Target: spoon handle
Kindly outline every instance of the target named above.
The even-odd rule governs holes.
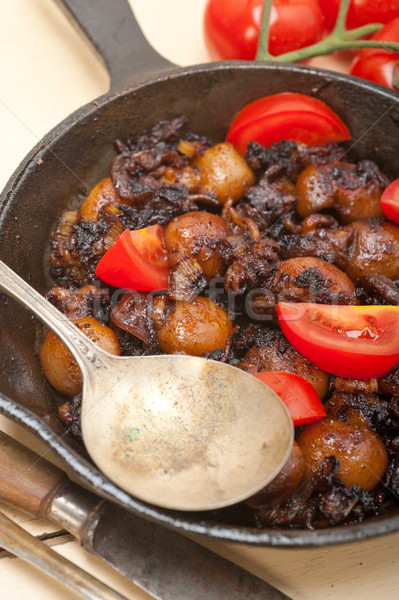
[[[106,355],[87,338],[75,325],[40,294],[20,277],[2,261],[0,261],[0,289],[8,295],[12,297],[27,308],[45,324],[56,333],[59,338],[71,352],[78,363],[84,375],[88,370],[89,363],[100,362]]]

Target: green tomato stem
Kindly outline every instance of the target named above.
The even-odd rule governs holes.
[[[273,61],[280,62],[294,62],[303,61],[316,56],[327,55],[339,50],[368,48],[382,48],[386,50],[399,52],[399,43],[387,42],[382,43],[377,41],[369,40],[359,40],[347,41],[338,39],[330,40],[329,38],[306,48],[272,57]]]
[[[350,0],[341,0],[335,26],[333,30],[332,34],[338,37],[345,33],[346,29],[345,24],[349,8],[349,4]]]
[[[258,45],[257,52],[255,59],[261,61],[273,60],[275,57],[270,54],[268,50],[269,40],[269,25],[272,2],[272,0],[265,0],[264,3],[261,23],[260,34]]]
[[[257,53],[255,60],[262,61],[289,62],[297,62],[307,60],[313,57],[323,55],[329,55],[338,50],[368,48],[381,48],[388,51],[399,52],[399,44],[393,42],[379,41],[367,39],[358,39],[369,36],[381,29],[384,25],[377,23],[370,24],[351,30],[346,30],[345,25],[350,0],[342,0],[340,4],[339,10],[335,26],[330,35],[324,39],[310,46],[276,56],[270,54],[268,47],[269,35],[269,26],[270,14],[273,0],[265,0],[262,17],[259,41]]]

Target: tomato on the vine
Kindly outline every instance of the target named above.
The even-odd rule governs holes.
[[[311,145],[341,142],[350,139],[350,133],[346,126],[336,114],[323,102],[315,98],[303,94],[288,92],[283,92],[261,98],[245,106],[234,118],[227,133],[226,140],[231,142],[241,154],[245,153],[248,142],[257,142],[266,146],[282,140],[293,140]]]
[[[264,0],[208,0],[205,8],[204,19],[204,32],[206,44],[212,60],[236,59],[253,60],[256,54],[263,8]],[[322,38],[324,29],[324,21],[318,0],[274,0],[271,10],[269,36],[269,50],[272,55],[277,55],[311,45],[317,42]]]
[[[294,426],[298,426],[318,420],[326,416],[326,412],[322,403],[315,389],[312,384],[300,376],[293,373],[280,371],[268,371],[254,374],[254,376],[270,387],[281,399],[290,413]]]
[[[352,64],[350,74],[391,88],[396,89],[393,83],[394,68],[399,79],[399,53],[378,48],[364,48],[358,52]],[[379,41],[389,41],[399,43],[399,15],[370,38]]]
[[[368,379],[372,377],[380,377],[399,363],[399,342],[397,334],[399,327],[399,306],[375,306],[329,305],[306,303],[286,303],[280,302],[277,308],[278,321],[283,332],[294,348],[306,358],[325,371],[343,377],[359,379]]]
[[[166,252],[163,241],[163,228],[159,225],[153,225],[143,229],[131,231],[127,229],[121,234],[101,259],[96,268],[96,275],[102,280],[115,287],[134,290],[140,292],[146,292],[158,290],[164,290],[168,288],[169,267]]]
[[[399,15],[399,0],[351,0],[349,7],[346,23],[347,28],[351,29],[371,23],[387,23]],[[329,31],[334,27],[338,13],[340,2],[342,0],[318,0],[325,19],[326,27]]]

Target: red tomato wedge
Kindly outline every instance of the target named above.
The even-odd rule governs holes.
[[[327,305],[307,303],[287,303],[279,302],[277,308],[277,316],[283,333],[298,352],[323,370],[342,377],[364,379],[381,376],[399,363],[399,306],[367,306]]]
[[[381,207],[386,217],[395,223],[399,225],[399,179],[396,179],[385,189],[381,197]]]
[[[169,268],[166,251],[163,242],[163,228],[159,225],[154,225],[140,230],[125,230],[102,258],[96,268],[96,275],[105,282],[115,287],[134,290],[140,292],[145,292],[168,289],[168,282]]]
[[[286,406],[292,418],[294,426],[298,426],[318,420],[326,416],[325,410],[312,384],[303,378],[293,373],[278,371],[269,371],[255,374],[254,375],[273,390],[281,399]]]
[[[238,113],[232,122],[225,139],[232,143],[241,154],[245,153],[248,142],[252,141],[267,146],[274,142],[284,140],[293,140],[311,145],[341,142],[350,139],[350,132],[340,118],[323,102],[313,97],[298,93],[284,92],[262,98],[247,105]]]

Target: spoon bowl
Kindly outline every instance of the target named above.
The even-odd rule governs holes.
[[[0,260],[0,288],[28,308],[54,331],[75,357],[83,376],[81,424],[85,447],[98,468],[121,488],[140,499],[162,507],[180,510],[209,510],[233,504],[259,491],[275,477],[284,465],[291,451],[294,433],[292,420],[284,404],[272,390],[253,376],[236,368],[216,361],[185,355],[118,357],[109,354],[94,344],[61,313]]]

